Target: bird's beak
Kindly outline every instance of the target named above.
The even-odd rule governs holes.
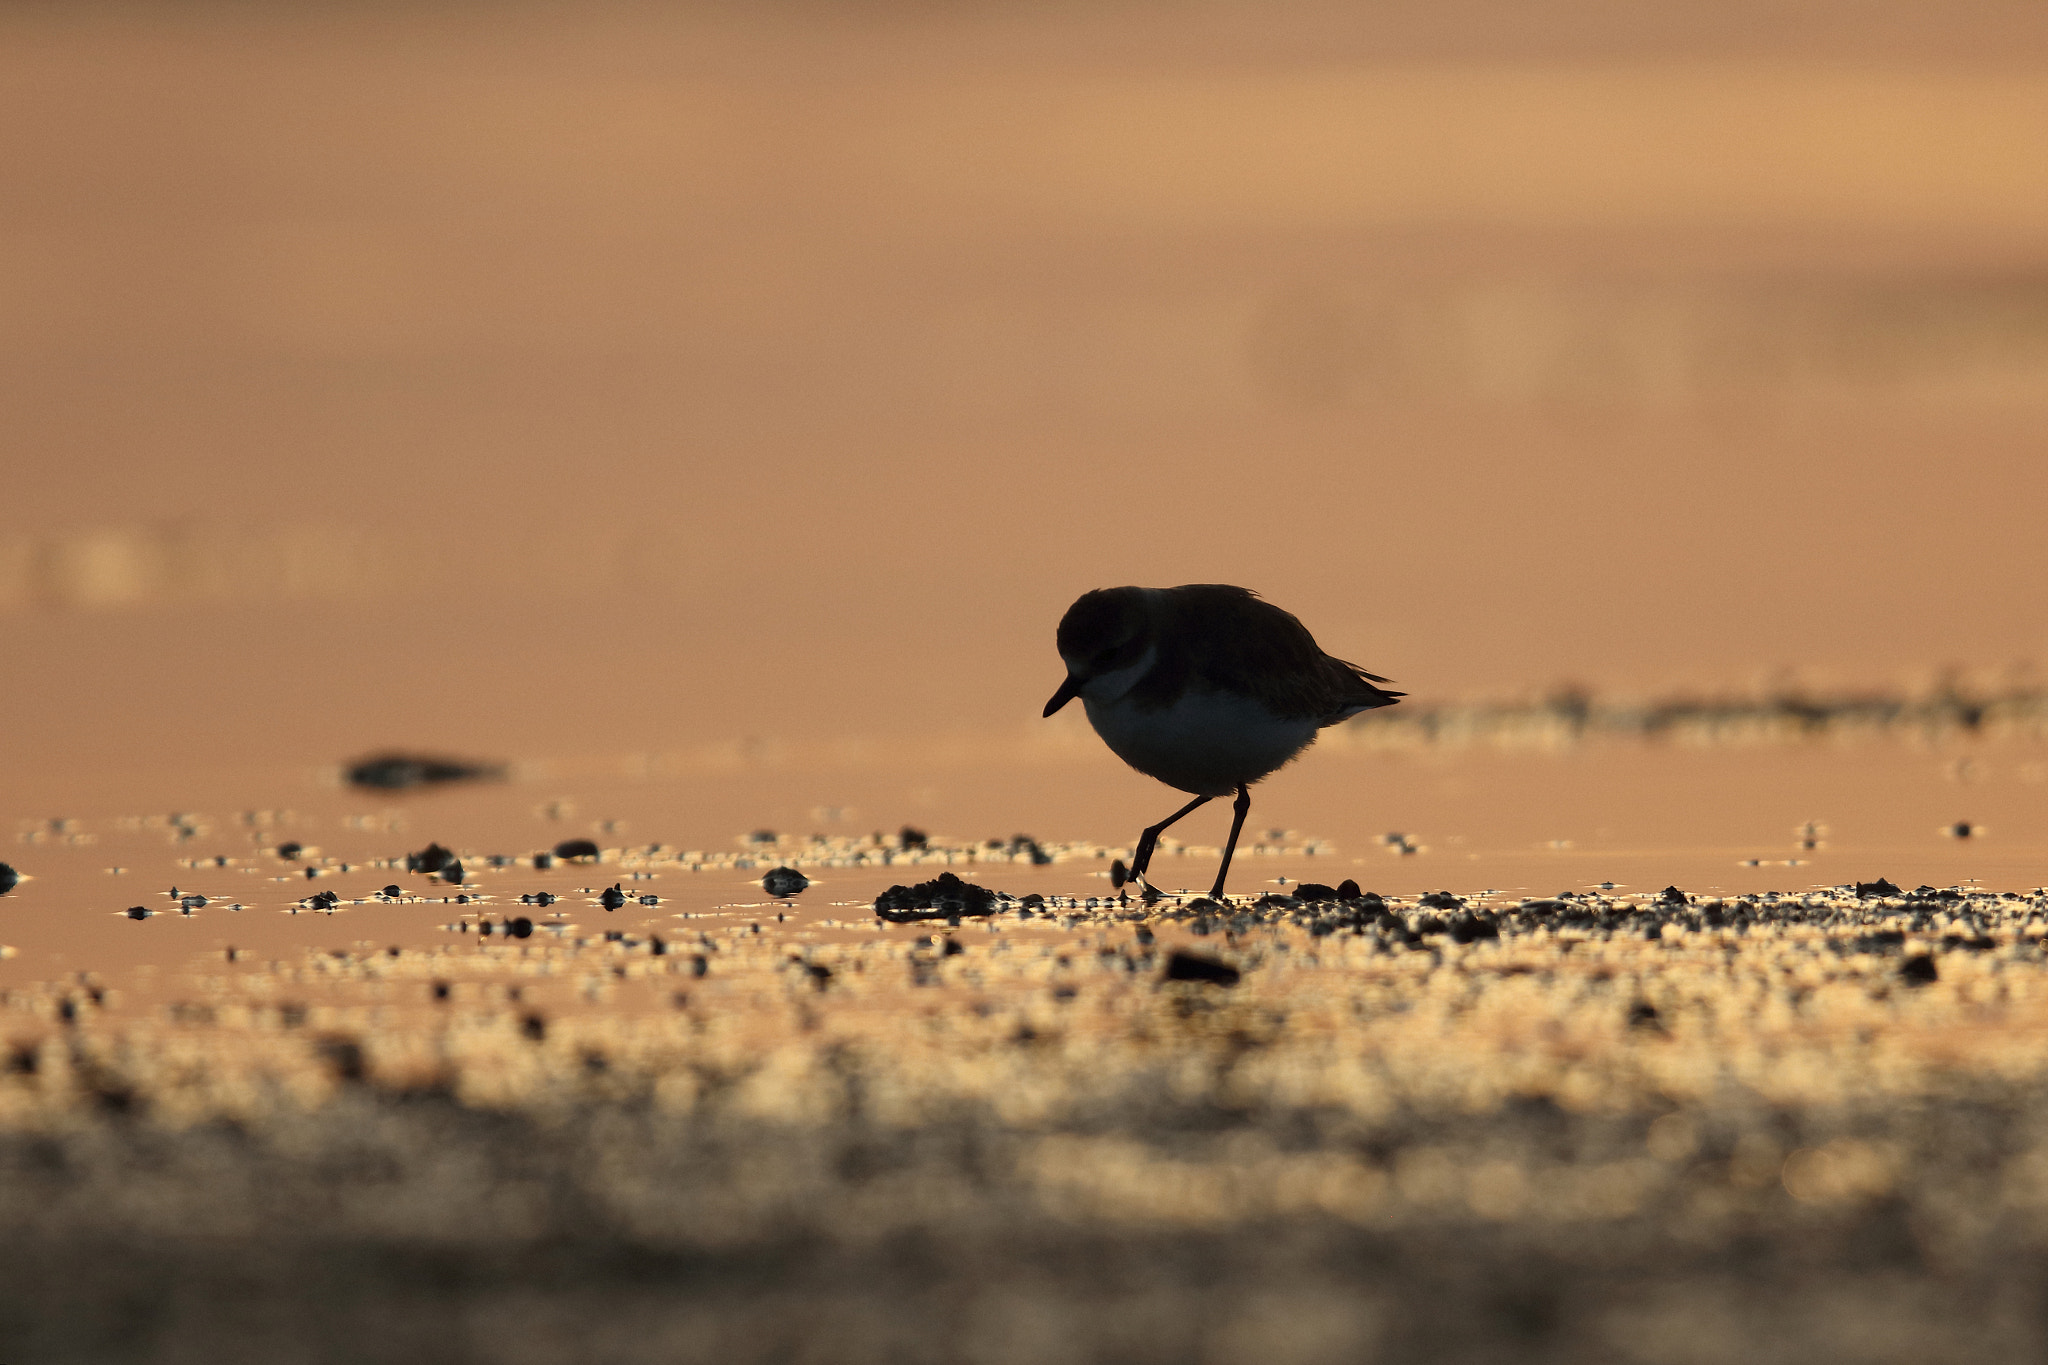
[[[1050,717],[1070,701],[1079,696],[1081,692],[1081,682],[1070,675],[1047,703],[1042,714],[1046,717]]]

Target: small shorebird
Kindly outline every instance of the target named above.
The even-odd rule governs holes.
[[[1236,793],[1234,820],[1211,897],[1220,898],[1250,803],[1249,786],[1282,767],[1310,744],[1319,730],[1368,709],[1392,704],[1404,694],[1377,687],[1386,680],[1324,653],[1298,619],[1243,587],[1197,584],[1164,589],[1121,587],[1088,591],[1067,610],[1057,629],[1057,646],[1069,675],[1044,708],[1048,718],[1078,696],[1094,729],[1114,753],[1136,769],[1196,798],[1141,834],[1129,875],[1141,884],[1162,831],[1212,799]]]

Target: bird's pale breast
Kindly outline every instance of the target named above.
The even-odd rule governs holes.
[[[1171,786],[1196,795],[1219,796],[1231,794],[1239,784],[1255,782],[1287,763],[1313,740],[1320,726],[1315,720],[1279,719],[1254,699],[1219,691],[1191,690],[1169,705],[1150,710],[1124,698],[1105,700],[1083,696],[1090,723],[1111,750],[1131,766]]]

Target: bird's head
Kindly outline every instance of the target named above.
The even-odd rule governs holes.
[[[1069,676],[1045,707],[1043,714],[1049,717],[1082,692],[1090,681],[1138,663],[1152,643],[1152,625],[1144,590],[1135,586],[1092,590],[1078,599],[1064,615],[1057,629],[1056,644]]]

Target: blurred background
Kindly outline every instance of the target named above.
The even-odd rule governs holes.
[[[1601,0],[899,4],[14,4],[0,11],[0,698],[0,773],[18,797],[63,774],[332,761],[393,743],[514,759],[620,754],[891,754],[905,744],[1029,744],[1059,673],[1052,626],[1079,591],[1112,583],[1242,582],[1304,617],[1327,648],[1394,678],[1420,701],[1536,694],[1564,683],[1631,694],[1769,686],[1921,688],[1948,669],[2022,680],[2048,646],[2040,586],[2048,575],[2048,10],[2029,0],[1605,3]]]

